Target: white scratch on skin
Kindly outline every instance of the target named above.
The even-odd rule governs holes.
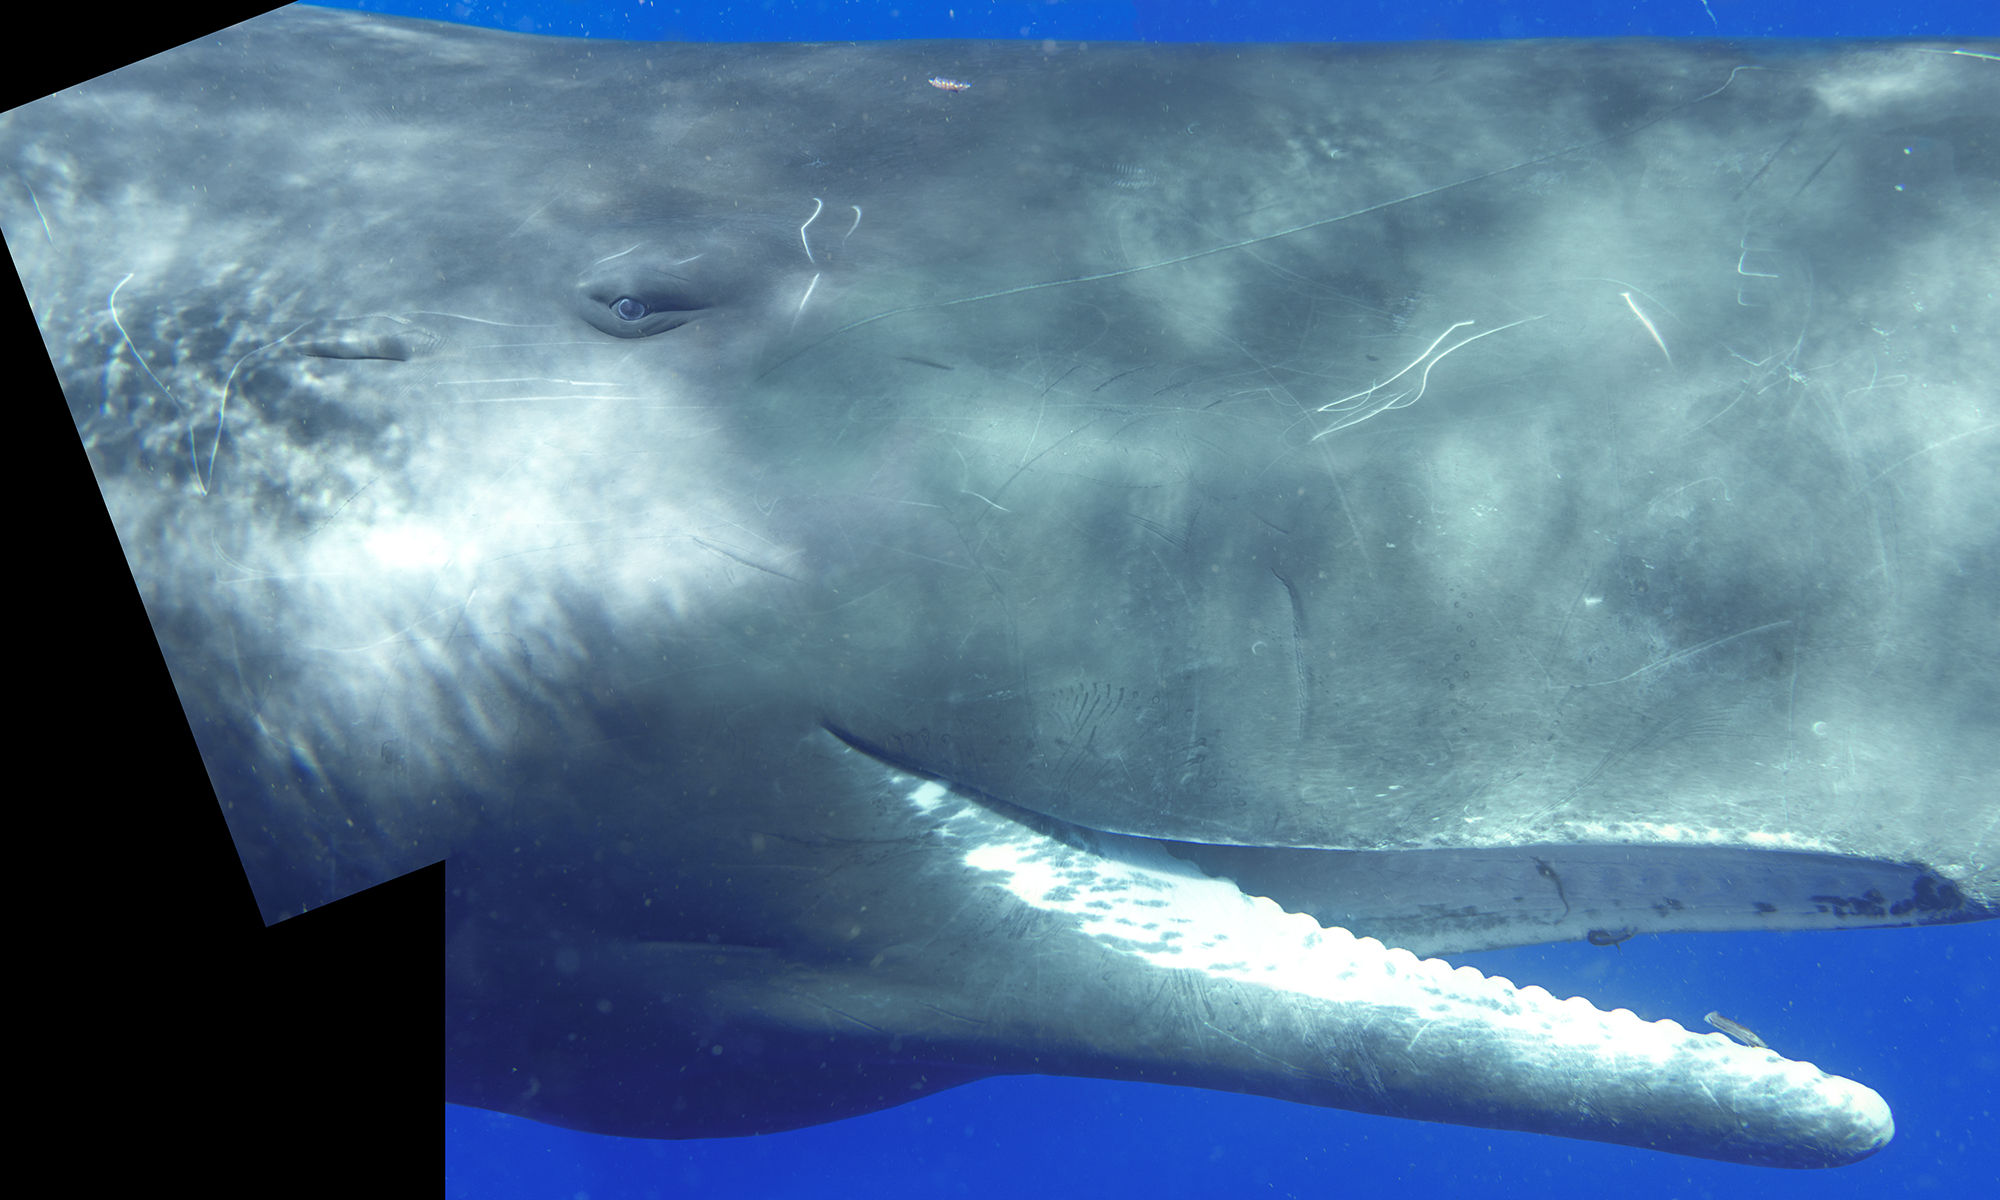
[[[801,240],[810,263],[817,263],[812,253],[806,231],[809,226],[815,221],[824,207],[823,200],[815,196],[815,209],[812,215],[800,227]]]
[[[1870,484],[1877,482],[1892,471],[1916,458],[1966,437],[1988,432],[2000,427],[2000,424],[1989,424],[1971,429],[1933,443],[1898,460],[1883,469],[1870,478]]]
[[[623,251],[608,255],[596,261],[590,265],[593,267],[631,253],[645,243],[637,243]]]
[[[32,188],[29,188],[30,197],[45,232],[45,236],[53,250],[60,254],[55,245],[52,234],[45,215],[42,210],[39,204],[39,200]],[[127,280],[132,276],[128,275]]]
[[[801,299],[793,320],[791,328],[795,331],[798,322],[803,313],[805,306],[817,284],[821,274],[816,273],[810,282]]]
[[[1634,314],[1650,335],[1665,357],[1670,366],[1673,362],[1671,354],[1659,331],[1651,320],[1641,311],[1629,291],[1620,293]]]
[[[1476,323],[1470,320],[1456,322],[1439,335],[1419,356],[1389,378],[1366,389],[1320,407],[1318,412],[1338,412],[1343,415],[1336,423],[1313,436],[1315,441],[1384,412],[1412,405],[1426,393],[1431,370],[1446,356],[1475,341],[1542,318],[1538,315],[1512,322],[1487,331],[1466,337],[1440,351],[1439,347],[1459,329]],[[1415,385],[1384,399],[1376,399],[1382,390],[1420,366],[1422,370]]]

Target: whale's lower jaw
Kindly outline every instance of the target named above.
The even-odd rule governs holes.
[[[509,941],[497,911],[465,920],[452,940],[450,1099],[600,1133],[679,1138],[768,1133],[896,1105],[990,1074],[1070,1074],[1197,1086],[1384,1115],[1595,1140],[1733,1162],[1795,1168],[1842,1166],[1874,1154],[1894,1136],[1888,1105],[1870,1088],[1728,1038],[1552,995],[1321,924],[1201,871],[1155,842],[1033,819],[878,763],[821,733],[843,804],[880,812],[874,845],[895,848],[910,894],[877,896],[877,904],[933,913],[926,936],[882,945],[862,903],[854,906],[851,955],[796,954],[781,946],[623,940]],[[508,1025],[496,998],[540,994],[536,1021]],[[939,949],[944,935],[978,953]],[[466,897],[467,914],[498,897]]]

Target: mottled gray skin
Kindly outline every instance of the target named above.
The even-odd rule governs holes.
[[[450,858],[449,1095],[573,1127],[665,1138],[750,1133],[834,1119],[998,1072],[1052,1072],[1181,1082],[1372,1111],[1799,1167],[1852,1161],[1888,1139],[1879,1098],[1770,1053],[1447,970],[1338,930],[1425,954],[1666,930],[1918,925],[1994,916],[2000,765],[2000,379],[1998,65],[1989,46],[1534,43],[1412,47],[666,46],[571,42],[292,8],[0,117],[0,219],[219,798],[269,920]]]

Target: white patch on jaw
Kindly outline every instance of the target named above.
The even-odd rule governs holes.
[[[1731,847],[1746,844],[1757,848],[1803,852],[1837,853],[1840,849],[1820,838],[1791,832],[1734,827],[1704,827],[1637,821],[1610,822],[1573,820],[1564,823],[1565,840],[1611,844],[1630,842],[1669,845],[1708,845]]]
[[[1147,839],[1095,833],[1096,853],[1073,848],[978,806],[932,781],[907,792],[908,803],[928,815],[944,815],[940,835],[967,843],[962,860],[1032,908],[1074,916],[1081,935],[1162,968],[1185,969],[1277,987],[1337,1002],[1439,1006],[1447,978],[1452,991],[1508,998],[1548,994],[1535,987],[1516,992],[1508,981],[1411,954],[1339,928],[1323,928],[1310,916],[1286,912],[1268,898],[1245,895],[1232,881],[1208,876]],[[1573,1002],[1594,1013],[1586,1000]]]
[[[906,800],[920,813],[929,814],[950,798],[950,794],[944,786],[934,781],[924,781],[909,793]]]

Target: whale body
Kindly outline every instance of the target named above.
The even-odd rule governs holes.
[[[0,116],[0,224],[264,918],[276,922],[440,860],[447,862],[447,1098],[575,1128],[647,1138],[759,1134],[865,1113],[998,1073],[1155,1080],[1456,1124],[1526,1130],[1778,1167],[1836,1166],[1878,1151],[1894,1124],[1874,1091],[1767,1049],[1516,985],[1434,956],[1567,940],[1615,946],[1640,933],[1954,924],[2000,913],[2000,427],[1991,410],[2000,162],[1983,128],[2000,105],[1992,48],[1897,43],[1191,47],[941,42],[736,47],[571,41],[291,7]]]

